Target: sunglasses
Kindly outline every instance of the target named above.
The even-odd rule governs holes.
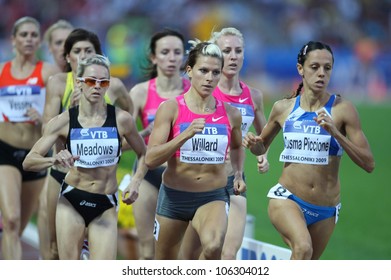
[[[86,77],[82,78],[78,78],[79,81],[83,82],[90,87],[92,87],[99,83],[101,87],[108,87],[110,83],[110,80],[108,79],[97,79],[90,77]]]

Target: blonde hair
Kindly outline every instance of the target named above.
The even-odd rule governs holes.
[[[12,30],[12,35],[15,36],[17,32],[20,27],[21,26],[26,23],[31,23],[37,26],[39,33],[40,31],[40,23],[36,19],[32,17],[27,16],[25,17],[19,18],[14,24]]]
[[[100,65],[105,67],[108,71],[108,72],[110,76],[110,63],[109,59],[105,56],[97,54],[96,54],[92,56],[84,59],[83,60],[79,60],[77,68],[76,75],[78,77],[82,77],[83,73],[84,75],[85,70],[88,66],[95,65]]]
[[[46,31],[44,35],[44,39],[49,45],[52,39],[52,34],[55,30],[60,29],[66,29],[73,30],[74,28],[72,24],[66,20],[60,19],[49,27]]]
[[[210,38],[209,41],[213,43],[216,43],[218,39],[224,36],[230,35],[238,37],[242,42],[244,46],[244,38],[242,33],[237,29],[233,27],[227,27],[222,29],[218,32],[214,32],[213,30]]]

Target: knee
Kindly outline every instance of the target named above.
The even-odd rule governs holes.
[[[292,259],[303,260],[307,260],[311,259],[313,253],[313,249],[311,241],[303,240],[293,245],[292,252],[291,260]]]
[[[209,241],[204,244],[203,243],[202,253],[205,259],[212,259],[210,260],[217,259],[221,259],[222,248],[223,244],[223,239],[221,238],[216,238],[214,239]]]
[[[13,216],[6,217],[4,216],[2,217],[3,229],[4,232],[18,232],[20,228],[21,218],[15,215],[11,215]]]
[[[222,259],[225,260],[234,260],[236,259],[236,255],[239,248],[238,249],[230,247],[231,248],[227,248],[224,246],[222,253]]]

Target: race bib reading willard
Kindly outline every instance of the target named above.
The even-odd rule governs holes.
[[[93,128],[75,128],[71,129],[70,136],[71,149],[72,153],[80,156],[80,159],[75,162],[75,166],[87,168],[91,168],[107,166],[117,164],[119,157],[118,148],[119,150],[119,144],[117,130],[115,127],[97,127]]]
[[[13,86],[8,86],[0,88],[0,122],[25,122],[30,121],[30,118],[26,116],[26,112],[29,108],[34,107],[42,116],[45,102],[45,89],[37,85],[15,85]]]
[[[215,164],[224,163],[228,144],[228,130],[226,124],[213,124],[213,126],[207,123],[202,132],[196,134],[190,139],[188,139],[180,149],[180,162],[199,164]],[[183,132],[191,123],[184,123],[180,125],[180,132]]]
[[[285,162],[303,163],[307,164],[324,165],[328,164],[331,137],[329,133],[318,125],[313,121],[286,121],[284,129],[284,149],[280,156],[280,161]]]

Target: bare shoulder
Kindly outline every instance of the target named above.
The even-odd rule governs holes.
[[[283,113],[292,109],[295,103],[295,99],[293,98],[285,98],[274,102],[272,109],[274,111],[277,113]]]
[[[63,72],[55,74],[49,78],[47,85],[47,92],[49,92],[51,94],[63,95],[62,94],[65,88],[66,84],[67,77],[67,73],[61,73]]]
[[[224,101],[224,105],[227,113],[230,117],[236,118],[240,116],[241,118],[241,112],[235,107],[225,102]]]
[[[131,88],[130,93],[132,95],[137,95],[137,96],[141,95],[145,95],[148,90],[149,81],[144,81],[146,82],[142,82],[135,85]]]
[[[260,89],[249,86],[247,87],[249,88],[252,99],[255,100],[261,98],[263,98],[263,93]]]
[[[58,73],[61,73],[61,71],[58,66],[55,65],[47,62],[43,62],[42,73],[43,78],[45,81],[47,83],[50,77]]]
[[[115,77],[111,76],[110,79],[110,87],[115,89],[121,87],[125,87],[124,82],[123,84],[122,80],[117,77]]]
[[[338,95],[337,95],[335,100],[334,105],[332,108],[332,112],[333,118],[339,117],[343,119],[349,118],[349,117],[357,115],[357,111],[355,105],[350,101]]]
[[[67,110],[54,117],[49,121],[45,127],[44,132],[47,134],[56,134],[66,136],[68,132],[69,126],[69,111]]]

